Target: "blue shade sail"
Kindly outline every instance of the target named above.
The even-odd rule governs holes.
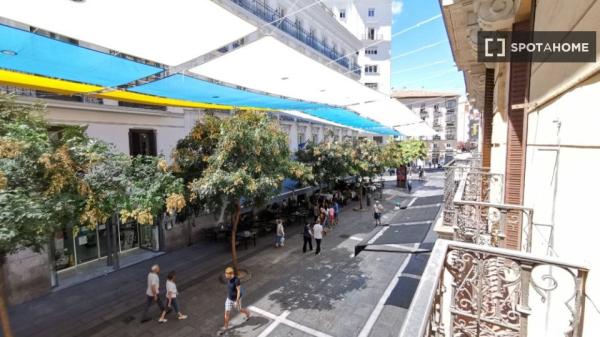
[[[361,116],[354,112],[340,108],[334,108],[323,104],[299,101],[246,91],[179,74],[177,74],[159,80],[131,88],[128,90],[139,93],[197,102],[230,105],[240,107],[252,107],[262,109],[285,110],[297,110],[329,121],[375,133],[387,135],[397,135],[397,132],[376,122]]]
[[[354,112],[342,108],[326,107],[328,106],[319,108],[307,110],[303,110],[303,112],[311,115],[317,117],[335,122],[344,125],[383,135],[399,135],[398,132],[375,121],[361,116]]]
[[[29,32],[6,26],[0,24],[0,68],[66,80],[109,87],[113,87],[131,82],[163,71],[161,68],[147,65],[75,45],[42,36]]]
[[[314,103],[291,100],[247,91],[229,87],[179,74],[176,74],[156,81],[128,89],[135,92],[152,95],[168,97],[197,102],[210,103],[229,105],[240,107],[252,107],[266,109],[289,110],[298,110],[321,107],[322,105]]]

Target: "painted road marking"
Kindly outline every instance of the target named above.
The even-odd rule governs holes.
[[[248,309],[259,314],[268,318],[274,320],[266,329],[262,331],[258,337],[266,337],[270,335],[279,324],[283,324],[311,335],[317,337],[334,337],[332,336],[316,330],[305,326],[290,320],[286,317],[291,313],[288,310],[284,311],[281,315],[277,316],[269,312],[254,306],[249,306]]]
[[[380,231],[373,236],[367,243],[369,245],[376,241],[377,239],[383,235],[383,233],[390,227],[383,227]]]
[[[349,239],[357,241],[361,241],[364,239],[355,236],[351,236]]]
[[[416,196],[415,198],[413,198],[407,206],[407,207],[411,207],[413,203],[417,200]]]
[[[411,256],[407,255],[404,261],[394,276],[386,289],[380,299],[376,306],[372,312],[363,328],[358,336],[359,337],[368,337],[372,329],[380,315],[384,307],[385,303],[389,297],[391,293],[397,284],[402,273],[408,264]],[[418,248],[419,243],[413,244],[413,248]]]

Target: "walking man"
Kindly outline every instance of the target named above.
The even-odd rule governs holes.
[[[313,249],[312,244],[312,240],[313,232],[311,228],[309,223],[306,223],[304,227],[303,234],[303,241],[304,239],[303,246],[303,253],[306,253],[307,243],[309,246],[310,251],[314,250]]]
[[[147,277],[146,305],[143,313],[141,321],[142,323],[146,322],[150,320],[147,316],[148,310],[152,305],[153,303],[157,303],[161,313],[158,323],[164,323],[168,320],[165,319],[166,311],[161,299],[159,295],[159,275],[160,269],[159,265],[156,264],[151,267],[151,270]]]
[[[381,217],[383,210],[383,206],[380,202],[378,199],[373,206],[374,213],[375,225],[381,225]]]
[[[323,227],[318,221],[313,227],[313,235],[315,239],[316,245],[316,250],[315,255],[319,254],[321,250],[321,242],[323,235]]]
[[[242,307],[243,288],[242,290],[240,279],[236,276],[232,267],[227,267],[225,270],[225,275],[228,281],[227,287],[228,291],[226,300],[225,305],[224,322],[224,326],[219,332],[219,334],[223,334],[228,328],[230,317],[230,313],[234,308],[245,315],[247,321],[250,317],[250,311]]]

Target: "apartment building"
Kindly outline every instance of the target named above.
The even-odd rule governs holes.
[[[448,163],[454,158],[457,139],[457,119],[458,113],[465,114],[464,106],[459,106],[460,95],[455,93],[439,92],[433,92],[418,90],[396,90],[392,93],[392,97],[403,103],[437,133],[430,137],[421,137],[427,144],[429,148],[427,162],[435,165]]]
[[[362,42],[362,48],[357,54],[357,61],[362,69],[360,81],[367,86],[389,95],[391,91],[391,37],[392,15],[392,0],[326,0],[322,2],[330,8],[337,19],[341,24]]]

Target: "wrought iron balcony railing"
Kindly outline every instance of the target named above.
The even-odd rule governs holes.
[[[348,57],[339,52],[335,49],[315,38],[314,34],[306,31],[299,25],[288,18],[283,16],[281,12],[261,2],[249,0],[230,0],[233,2],[268,23],[276,27],[329,58],[355,74],[360,76],[361,72],[361,67],[355,63]]]
[[[588,269],[584,266],[554,259],[537,257],[512,250],[444,240],[437,240],[414,296],[399,336],[403,337],[498,336],[559,336],[578,337],[582,336],[585,301],[585,287]]]
[[[495,247],[510,248],[527,252],[531,252],[533,223],[533,209],[519,205],[502,204],[504,174],[490,173],[488,169],[462,165],[453,167],[447,167],[447,180],[445,194],[444,224],[454,228],[454,240],[476,243]]]

